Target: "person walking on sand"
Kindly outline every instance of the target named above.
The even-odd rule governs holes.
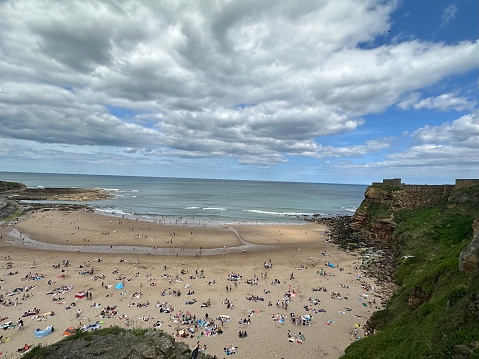
[[[197,359],[197,358],[199,354],[199,343],[198,343],[194,350],[193,349],[191,359]]]

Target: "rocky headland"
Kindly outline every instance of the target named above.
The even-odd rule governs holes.
[[[0,181],[0,221],[5,221],[12,218],[17,217],[25,211],[41,208],[53,208],[67,210],[71,210],[89,207],[83,204],[66,204],[63,202],[84,202],[102,200],[106,200],[110,198],[110,194],[106,190],[95,188],[29,188],[23,184],[19,183]],[[35,202],[24,204],[19,201],[46,201],[49,203],[35,203]]]
[[[11,199],[19,200],[44,201],[88,201],[105,200],[111,198],[108,192],[102,189],[94,188],[25,188],[10,195]]]

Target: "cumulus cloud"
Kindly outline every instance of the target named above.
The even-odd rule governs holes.
[[[458,146],[462,147],[469,150],[479,148],[479,119],[477,111],[476,113],[463,116],[449,123],[445,123],[440,126],[426,126],[416,131],[411,135],[417,140],[426,144],[435,144],[440,145],[444,144]]]
[[[391,16],[400,2],[376,0],[365,2],[352,0],[317,2],[238,1],[164,2],[131,1],[119,2],[86,2],[16,1],[0,2],[0,137],[44,143],[84,146],[109,146],[119,148],[127,155],[173,158],[233,158],[242,164],[274,165],[286,162],[291,155],[323,159],[357,156],[388,149],[388,141],[372,140],[350,146],[338,147],[322,145],[322,138],[352,132],[365,125],[364,116],[381,112],[398,103],[401,108],[451,109],[462,110],[471,108],[471,100],[449,94],[419,100],[421,90],[453,75],[465,73],[477,67],[478,42],[468,41],[451,44],[424,42],[417,39],[393,44],[373,45],[376,38],[386,35],[391,26]],[[457,10],[449,9],[444,18],[450,21]]]
[[[398,107],[404,110],[407,110],[412,108],[416,110],[423,109],[432,109],[440,111],[446,111],[453,110],[457,111],[472,110],[477,102],[467,99],[469,98],[464,97],[458,97],[451,93],[447,93],[434,97],[428,97],[420,100],[420,93],[412,93],[404,99],[398,103]]]
[[[479,162],[476,155],[470,149],[449,145],[439,145],[427,144],[429,145],[412,146],[407,152],[390,155],[384,164],[394,165],[396,167],[413,167],[417,168],[426,167],[441,167],[445,172],[452,166],[462,167],[469,166],[477,166]]]
[[[137,146],[139,137],[146,144],[157,145],[161,135],[156,130],[143,127],[137,124],[124,122],[106,112],[103,106],[96,104],[89,104],[78,101],[76,95],[67,90],[54,86],[43,84],[32,84],[6,83],[0,93],[0,122],[2,126],[0,132],[3,137],[35,141],[41,143],[57,143],[79,145]]]
[[[424,108],[429,109],[436,109],[442,111],[446,111],[452,109],[457,111],[468,110],[472,110],[475,104],[464,97],[456,97],[452,94],[448,93],[435,97],[431,97],[423,99],[417,103],[412,106],[416,109]]]
[[[385,161],[374,163],[369,163],[367,166],[398,168],[419,168],[424,167],[431,168],[436,167],[440,168],[444,171],[461,168],[469,168],[471,174],[476,173],[479,166],[479,158],[476,151],[479,147],[479,121],[477,112],[473,114],[463,116],[451,122],[447,122],[439,126],[432,126],[428,125],[417,130],[411,134],[411,138],[417,143],[403,151],[387,155]]]

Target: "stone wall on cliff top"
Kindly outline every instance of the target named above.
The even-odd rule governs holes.
[[[402,183],[400,178],[394,179],[384,179],[382,183],[375,182],[366,190],[365,199],[378,200],[384,204],[399,209],[408,209],[412,210],[431,207],[439,204],[446,200],[451,193],[455,189],[479,184],[479,180],[456,180],[456,185],[424,185],[406,184]]]

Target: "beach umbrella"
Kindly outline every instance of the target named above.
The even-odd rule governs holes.
[[[75,328],[70,326],[71,327],[69,327],[63,332],[63,336],[70,336],[76,334],[76,330]]]
[[[119,290],[124,288],[124,287],[123,283],[120,282],[116,284],[115,289]]]

